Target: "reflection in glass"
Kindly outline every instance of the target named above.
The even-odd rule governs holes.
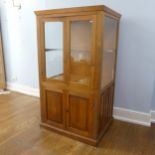
[[[116,43],[117,27],[117,21],[109,17],[105,17],[104,24],[104,38],[103,51],[102,68],[102,82],[101,80],[102,88],[103,88],[108,84],[114,80],[114,75],[115,63],[116,47]]]
[[[76,83],[84,84],[88,85],[90,81],[90,72],[91,68],[90,64],[91,58],[92,38],[92,22],[90,21],[75,21],[71,22],[71,47],[70,60],[71,64],[70,69],[70,81]]]
[[[46,78],[50,79],[51,78],[62,80],[63,80],[64,69],[63,66],[63,23],[61,22],[46,22],[45,25],[45,45],[46,63]]]

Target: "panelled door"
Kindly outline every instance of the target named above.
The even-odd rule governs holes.
[[[69,23],[69,46],[68,50],[69,50],[68,56],[69,68],[68,67],[69,84],[74,86],[75,85],[80,85],[85,86],[91,88],[94,77],[94,73],[95,55],[95,46],[96,40],[95,36],[96,28],[96,16],[91,15],[89,16],[81,16],[71,17],[67,18],[67,19]]]
[[[92,86],[94,74],[94,68],[95,60],[92,58],[95,58],[94,54],[95,54],[94,48],[96,41],[95,42],[96,24],[96,16],[91,15],[89,16],[83,16],[69,17],[67,18],[69,25],[69,51],[68,55],[69,59],[68,82],[71,88],[75,86],[79,86],[88,87],[90,91]],[[92,128],[93,118],[92,120],[93,114],[93,100],[90,94],[89,95],[83,94],[79,94],[78,92],[69,90],[71,91],[68,93],[67,110],[67,116],[66,114],[67,120],[66,119],[67,125],[67,129],[71,131],[82,135],[89,136]]]
[[[39,28],[41,36],[40,45],[41,50],[39,55],[40,59],[40,70],[43,72],[40,72],[40,76],[42,95],[42,112],[43,122],[56,126],[56,127],[65,128],[70,131],[82,135],[89,136],[92,128],[93,118],[93,107],[92,96],[88,95],[80,94],[74,90],[73,92],[71,88],[77,86],[82,86],[91,89],[94,77],[95,53],[96,33],[96,16],[92,15],[88,16],[78,16],[58,18],[45,18],[41,20],[42,23],[40,28]]]
[[[89,97],[82,94],[83,95],[77,94],[79,93],[74,93],[70,92],[68,95],[68,103],[66,108],[68,109],[66,117],[67,118],[66,123],[67,130],[81,135],[88,136],[92,135],[92,130],[94,125],[93,123],[94,109],[94,105],[93,98],[94,97],[90,96]]]
[[[65,92],[63,88],[56,85],[60,84],[65,85],[66,79],[66,75],[64,59],[65,51],[64,53],[65,45],[64,39],[65,37],[65,22],[64,18],[43,18],[40,22],[42,23],[40,28],[39,28],[41,36],[40,39],[41,37],[40,43],[43,43],[39,46],[41,46],[41,50],[39,55],[40,59],[39,58],[40,70],[41,70],[40,75],[41,79],[39,80],[41,81],[40,85],[42,88],[42,109],[42,121],[49,124],[60,128],[64,128],[65,124],[65,118],[64,114],[65,104],[66,99],[65,98]]]

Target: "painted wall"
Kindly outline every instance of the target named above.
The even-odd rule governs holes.
[[[41,1],[21,0],[22,8],[19,12],[11,6],[11,0],[9,0],[5,3],[3,2],[7,0],[1,0],[2,14],[2,25],[5,55],[6,68],[7,72],[7,80],[10,82],[15,82],[24,85],[30,86],[34,88],[38,87],[38,78],[37,55],[36,27],[35,18],[33,11],[41,9],[47,9],[68,7],[104,4],[110,7],[119,12],[123,15],[121,20],[120,29],[119,49],[118,54],[117,76],[116,85],[115,102],[115,106],[139,111],[144,112],[149,112],[152,106],[155,110],[155,67],[155,29],[154,31],[155,23],[155,9],[154,11],[155,1],[153,0],[148,1],[144,0],[135,0],[134,2],[129,0],[72,0],[68,1],[62,0],[51,0]],[[10,14],[5,12],[10,10]]]
[[[152,98],[151,106],[151,110],[154,111],[155,111],[155,79],[154,81],[154,85],[152,86],[154,86]]]
[[[29,0],[27,1],[23,0],[21,1],[22,5],[22,9],[20,10],[13,8],[12,4],[12,0],[0,0],[1,4],[0,3],[1,9],[1,21],[3,37],[4,49],[5,62],[6,66],[7,81],[12,83],[16,83],[29,86],[34,88],[38,87],[38,71],[37,50],[36,29],[35,20],[35,16],[33,12],[33,10],[44,8],[44,4],[40,1],[36,2]]]

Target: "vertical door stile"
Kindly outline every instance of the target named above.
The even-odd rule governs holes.
[[[38,39],[39,53],[38,58],[39,56],[39,71],[40,77],[39,75],[40,79],[40,92],[41,108],[41,116],[42,122],[44,122],[45,123],[47,119],[46,110],[45,103],[46,105],[44,98],[45,100],[46,95],[45,97],[45,91],[43,87],[42,83],[45,79],[45,71],[44,56],[44,43],[45,39],[44,34],[44,24],[41,17],[38,17],[37,20],[38,37]]]
[[[95,77],[94,72],[95,74],[95,69],[96,59],[95,61],[96,55],[96,37],[97,31],[96,33],[97,29],[97,25],[96,24],[97,20],[95,19],[97,19],[96,15],[93,15],[92,18],[91,23],[92,21],[92,38],[91,43],[92,41],[91,45],[92,43],[91,52],[91,76],[90,83],[93,83],[89,85],[90,87],[90,89],[94,89],[94,85]]]
[[[117,30],[115,38],[116,39],[115,46],[116,53],[115,58],[115,67],[114,68],[115,72],[114,77],[114,82],[116,78],[116,71],[117,67],[116,69],[117,61],[117,57],[118,49],[118,45],[119,31],[119,21],[117,21]],[[115,81],[114,84],[115,86]]]
[[[64,69],[65,81],[64,81],[66,86],[64,92],[64,120],[65,118],[64,123],[66,129],[67,127],[67,121],[69,113],[69,102],[68,100],[69,96],[68,91],[69,87],[68,89],[69,85],[69,72],[70,74],[69,68],[70,70],[69,64],[70,66],[69,57],[70,41],[70,25],[69,21],[67,17],[65,17],[64,20]]]
[[[66,16],[64,23],[64,70],[65,78],[65,82],[67,85],[68,87],[69,82],[70,64],[69,58],[70,48],[70,24],[68,19]]]
[[[41,67],[42,67],[41,70],[41,78],[42,82],[45,81],[46,77],[45,75],[46,75],[45,59],[45,25],[43,24],[45,24],[43,20],[41,20],[41,24],[39,25],[41,25],[40,29],[41,33],[40,31],[41,35],[41,40],[40,44],[41,48],[40,51],[41,49],[40,54],[41,52],[40,57],[40,63],[42,64]]]

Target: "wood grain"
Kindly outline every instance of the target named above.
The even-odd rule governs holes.
[[[52,121],[59,123],[63,123],[63,99],[62,95],[63,96],[62,94],[50,91],[47,91],[46,95],[47,109],[47,119],[51,121]]]
[[[35,11],[35,14],[39,16],[40,15],[44,15],[59,14],[63,14],[76,13],[76,14],[80,12],[87,12],[98,11],[102,11],[107,12],[107,13],[119,18],[122,17],[120,16],[122,15],[117,12],[103,5],[99,5],[97,6],[93,6],[79,7],[67,8],[61,9],[45,10],[39,11]]]
[[[69,138],[60,135],[41,128],[39,124],[40,120],[39,99],[34,97],[24,95],[16,93],[12,93],[8,95],[0,95],[0,155],[80,155],[141,155],[155,155],[155,148],[154,150],[155,143],[155,124],[150,128],[142,126],[126,123],[118,121],[113,121],[113,122],[106,134],[97,148]]]

